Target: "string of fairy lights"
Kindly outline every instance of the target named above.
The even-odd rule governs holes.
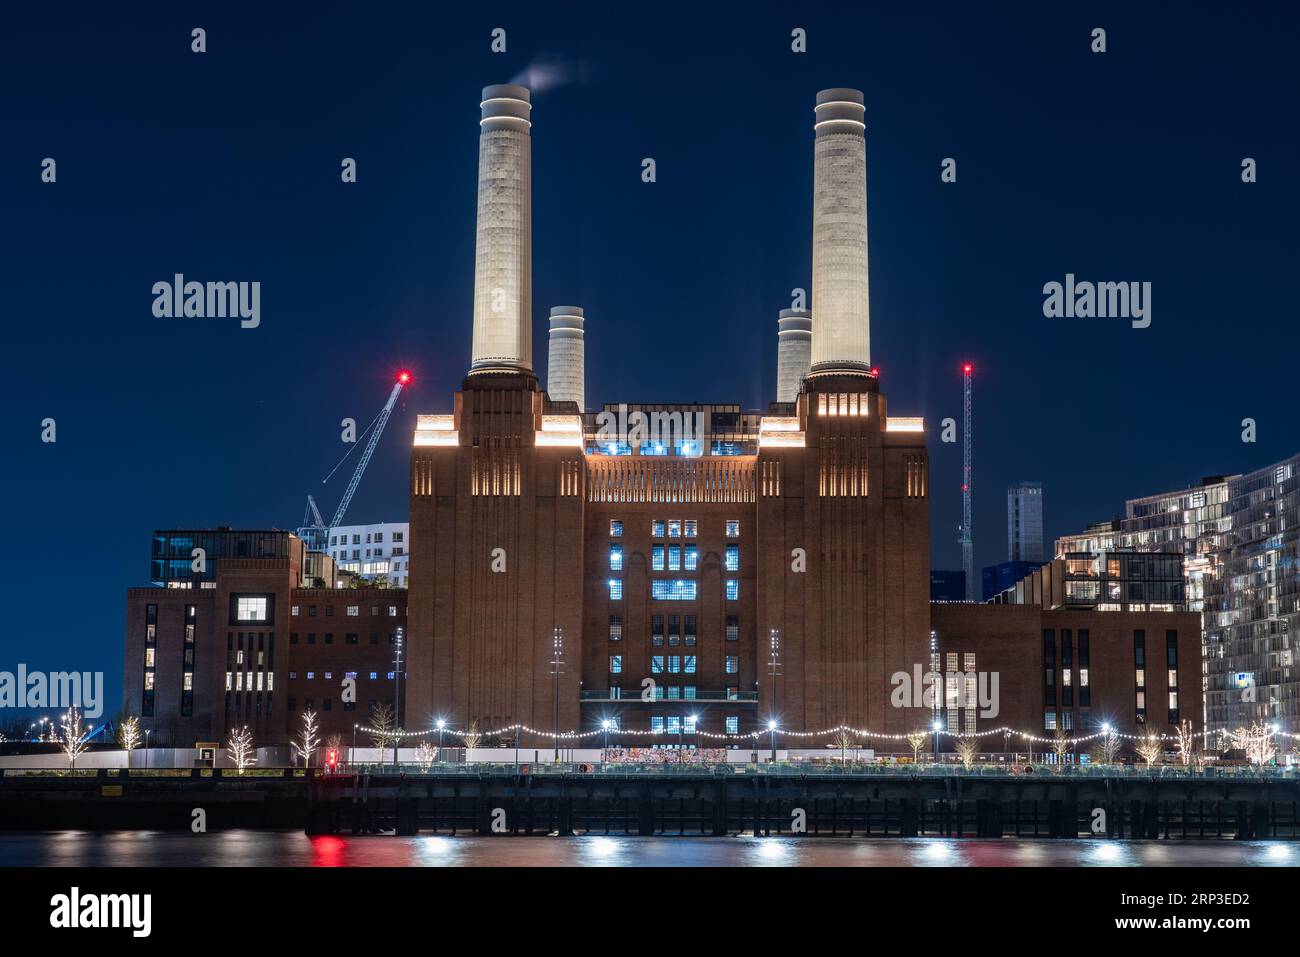
[[[1061,738],[1022,731],[1005,726],[976,732],[955,732],[931,727],[904,734],[879,732],[842,725],[817,731],[791,731],[770,722],[767,726],[750,732],[732,733],[710,732],[698,729],[688,731],[648,730],[627,730],[612,726],[583,731],[547,731],[518,723],[482,732],[439,727],[418,731],[374,728],[357,724],[358,732],[389,741],[423,738],[434,735],[453,735],[463,740],[496,738],[520,732],[557,741],[569,742],[587,740],[604,735],[638,738],[669,738],[682,734],[713,740],[757,740],[774,735],[800,740],[827,738],[846,734],[858,739],[906,742],[934,735],[957,740],[972,740],[1001,735],[1039,744],[1074,747],[1080,744],[1107,738],[1130,741],[1179,741],[1179,735],[1159,734],[1140,735],[1123,733],[1106,726],[1092,734]],[[1300,740],[1300,734],[1270,728],[1270,733],[1280,737]]]

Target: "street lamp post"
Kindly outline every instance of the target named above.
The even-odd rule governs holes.
[[[146,743],[145,750],[145,769],[149,768],[150,755],[149,748],[149,737],[152,732],[152,728],[145,731],[145,739]]]
[[[601,724],[604,735],[604,747],[602,753],[601,766],[604,767],[607,753],[609,748],[609,733],[612,722],[608,719],[604,719]]]
[[[777,747],[776,743],[778,726],[776,721],[770,720],[768,723],[768,729],[770,734],[771,748],[771,762],[774,764],[777,758]]]
[[[357,723],[354,723],[353,730],[352,743],[349,756],[349,771],[355,774],[355,748],[357,729]]]
[[[438,742],[437,759],[440,766],[443,762],[443,736],[446,725],[445,720],[440,718],[436,723],[436,727],[438,731]]]
[[[558,763],[558,753],[560,710],[560,679],[562,663],[563,639],[562,627],[556,626],[553,635],[553,647],[554,703],[553,750],[553,763]]]
[[[937,720],[932,723],[933,754],[935,763],[939,764],[939,735],[942,727],[941,723]]]
[[[394,721],[398,728],[402,726],[401,718],[400,685],[404,629],[401,625],[396,628],[396,644],[394,677],[395,693]],[[394,756],[394,768],[398,767],[399,759],[400,737],[395,735]]]

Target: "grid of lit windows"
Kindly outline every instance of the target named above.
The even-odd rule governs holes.
[[[727,545],[725,551],[725,569],[728,571],[738,571],[740,567],[739,550],[739,545]]]
[[[664,579],[652,581],[652,599],[659,600],[694,601],[697,597],[697,584],[694,580],[682,579]]]
[[[735,601],[739,599],[739,581],[736,579],[727,579],[725,582],[725,596],[727,601]]]
[[[610,569],[616,571],[621,571],[623,568],[623,546],[620,544],[614,544],[610,546]]]
[[[617,579],[609,579],[609,596],[610,600],[621,600],[623,597],[623,584],[621,580]]]

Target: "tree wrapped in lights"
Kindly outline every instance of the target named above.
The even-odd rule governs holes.
[[[978,743],[976,739],[970,738],[960,738],[956,743],[955,747],[964,769],[969,771],[973,767],[978,749]]]
[[[1177,727],[1178,754],[1182,764],[1186,767],[1191,765],[1195,762],[1196,742],[1196,737],[1193,724],[1190,720],[1184,719]]]
[[[70,708],[63,717],[61,725],[62,733],[58,741],[69,762],[69,770],[75,769],[77,757],[87,750],[89,733],[83,725],[80,712],[75,708]]]
[[[477,719],[470,722],[465,732],[461,735],[466,749],[473,749],[478,747],[483,737]]]
[[[131,759],[131,754],[139,745],[141,741],[141,735],[138,717],[128,716],[119,725],[117,737],[120,745],[127,754],[127,766],[130,767]]]
[[[1243,750],[1251,764],[1259,766],[1266,764],[1276,756],[1277,749],[1273,739],[1273,729],[1268,725],[1256,723],[1247,728],[1237,728],[1230,733],[1234,746]]]
[[[920,730],[916,730],[907,734],[906,739],[913,751],[913,759],[914,763],[919,763],[919,756],[922,748],[924,747],[927,736],[927,732]]]
[[[1137,753],[1146,763],[1149,770],[1163,756],[1163,745],[1160,739],[1152,733],[1140,740],[1135,749]]]
[[[228,755],[241,775],[253,762],[253,736],[250,730],[245,726],[231,733],[227,748]]]
[[[431,769],[437,758],[437,748],[426,738],[422,738],[416,750],[416,758],[417,764],[421,767],[424,772],[428,773]]]
[[[293,745],[296,752],[303,762],[304,767],[310,767],[311,760],[320,743],[318,721],[318,716],[311,708],[302,714],[302,725],[298,738],[294,740]]]

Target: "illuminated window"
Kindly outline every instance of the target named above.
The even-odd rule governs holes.
[[[236,598],[236,619],[240,622],[265,622],[267,618],[268,599],[264,596],[248,596]]]
[[[652,538],[663,538],[665,531],[665,523],[661,520],[652,520]]]
[[[692,580],[678,580],[656,580],[652,582],[652,599],[657,600],[677,600],[694,601],[697,596],[697,583]]]
[[[359,611],[359,606],[347,606],[346,613],[347,617],[358,617],[360,612]]]
[[[622,617],[619,615],[609,615],[609,640],[614,641],[622,640],[623,635],[623,630]]]
[[[696,724],[697,718],[693,715],[684,716],[683,722],[684,726],[684,732],[688,734],[696,734]]]
[[[610,600],[621,600],[623,597],[623,584],[621,580],[615,579],[609,580],[609,594]]]
[[[725,588],[726,600],[731,601],[739,600],[739,581],[734,579],[728,579],[725,583]]]
[[[652,674],[662,674],[664,671],[664,656],[660,655],[652,656],[651,670]]]
[[[680,733],[682,729],[681,726],[681,716],[674,716],[667,716],[667,731],[670,733]]]
[[[683,672],[686,674],[695,674],[697,658],[695,655],[686,655],[684,658],[684,667]]]
[[[686,538],[694,538],[697,534],[697,520],[685,520],[683,524],[683,531]]]
[[[677,545],[670,545],[668,548],[668,570],[678,571],[681,567],[681,546]]]
[[[684,549],[684,570],[691,571],[697,570],[698,560],[698,549],[695,543],[688,543]]]
[[[738,656],[726,656],[725,661],[725,670],[727,674],[738,674]]]
[[[610,520],[610,537],[622,537],[623,533],[623,522],[616,520]]]
[[[680,520],[670,520],[668,523],[668,538],[681,538],[681,528],[682,524]]]
[[[652,546],[652,570],[657,571],[661,571],[665,570],[665,546],[656,544]]]
[[[610,566],[611,570],[623,570],[623,549],[621,544],[610,546]]]
[[[726,520],[726,538],[739,538],[739,520]]]
[[[738,545],[727,545],[725,552],[725,568],[729,571],[739,571],[739,549]]]
[[[728,734],[739,734],[739,717],[734,715],[725,717],[725,732]]]
[[[664,732],[664,718],[661,716],[652,716],[650,719],[650,730],[653,732]]]
[[[611,655],[609,659],[609,669],[611,674],[622,674],[622,655]]]
[[[681,656],[678,655],[668,656],[668,673],[674,674],[681,673]]]

